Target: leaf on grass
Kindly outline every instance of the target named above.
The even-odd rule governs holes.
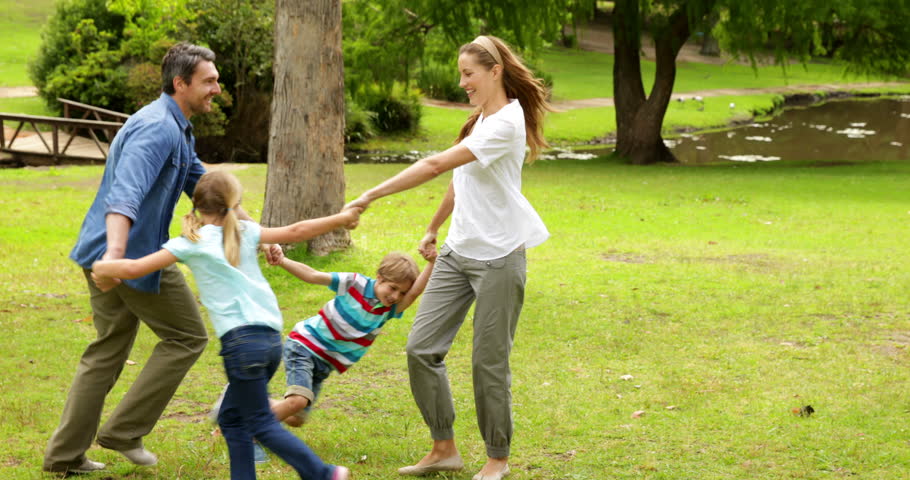
[[[74,320],[74,323],[88,323],[92,321],[93,319],[93,315],[91,314],[87,316],[80,319],[78,319]]]
[[[628,381],[628,380],[632,380],[634,378],[633,376],[629,374],[625,374],[625,375],[620,376],[620,379]]]
[[[678,407],[674,405],[670,405],[665,407],[666,410],[674,410],[678,408]]]
[[[814,408],[810,405],[800,407],[796,407],[792,409],[792,413],[797,416],[804,417],[809,417],[815,412]]]
[[[643,410],[640,410],[636,411],[631,414],[631,418],[640,418],[645,415],[646,412]]]
[[[127,366],[128,365],[133,366],[131,365],[136,365],[136,362],[131,360],[128,360],[125,362]]]

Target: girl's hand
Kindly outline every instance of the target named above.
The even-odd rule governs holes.
[[[350,219],[345,226],[346,229],[351,230],[356,228],[359,224],[359,220],[360,216],[364,209],[360,207],[354,207],[346,206],[341,213],[347,215]]]
[[[91,277],[97,288],[103,292],[107,292],[111,290],[117,286],[121,283],[120,279],[98,275],[92,271]]]
[[[343,210],[354,208],[359,208],[361,212],[365,211],[370,205],[370,201],[364,193],[363,195],[345,205]]]
[[[284,257],[283,251],[280,245],[276,244],[263,244],[259,246],[265,254],[266,258],[268,264],[273,266],[280,265]]]

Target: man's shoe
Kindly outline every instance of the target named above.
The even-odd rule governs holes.
[[[500,471],[494,474],[486,475],[479,473],[473,476],[471,480],[501,480],[510,473],[510,469],[507,463]]]
[[[80,466],[76,467],[68,470],[68,472],[75,473],[90,473],[106,469],[106,465],[103,463],[93,461],[86,458]]]
[[[459,455],[456,455],[428,465],[414,465],[403,467],[398,469],[398,474],[405,475],[418,476],[436,472],[457,471],[462,470],[464,466],[462,459]]]
[[[153,466],[157,464],[158,460],[154,454],[147,450],[141,447],[133,449],[118,451],[131,462],[136,465],[143,466]]]

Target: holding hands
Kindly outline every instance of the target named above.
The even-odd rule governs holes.
[[[427,261],[434,261],[437,255],[437,233],[433,232],[427,232],[418,245],[418,250],[422,256]]]

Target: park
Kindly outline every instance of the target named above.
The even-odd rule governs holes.
[[[684,145],[713,132],[774,139],[751,144],[791,144],[781,161],[735,161],[716,157],[740,152],[715,151],[717,143],[692,144],[692,153],[711,156],[708,161],[639,161],[611,153],[621,136],[612,75],[617,55],[597,49],[591,26],[572,45],[542,44],[533,58],[553,80],[553,104],[543,133],[555,148],[524,168],[521,189],[550,231],[550,239],[528,252],[526,297],[511,356],[514,436],[509,479],[897,479],[910,472],[910,397],[906,395],[910,352],[910,250],[905,239],[910,216],[910,160],[905,153],[910,85],[902,75],[850,71],[829,57],[787,66],[698,55],[695,38],[682,49],[658,134],[669,152],[682,159]],[[43,453],[58,422],[80,354],[95,337],[89,298],[79,267],[68,257],[105,168],[101,163],[0,169],[0,328],[4,332],[0,368],[0,478],[55,479],[41,471]],[[401,479],[396,470],[425,454],[430,438],[409,390],[405,346],[415,312],[390,322],[363,361],[327,384],[306,425],[291,430],[327,462],[350,467],[354,478]],[[210,342],[143,443],[160,457],[155,467],[138,467],[96,444],[86,454],[109,467],[84,479],[209,479],[230,477],[227,447],[208,411],[226,382],[216,339],[209,325]],[[445,174],[418,187],[375,202],[350,233],[350,246],[321,256],[302,244],[286,255],[325,272],[370,272],[387,251],[415,252],[452,175]],[[413,157],[448,148],[469,111],[459,100],[424,100],[416,129],[351,139],[345,147],[340,205],[405,168],[407,163],[352,161],[358,155]],[[898,109],[874,128],[870,119],[804,121],[846,132],[837,137],[847,143],[814,156],[808,140],[781,127],[774,134],[736,133],[779,117],[791,97],[812,98],[809,103],[883,105]],[[471,382],[470,314],[446,359],[457,413],[454,433],[467,469],[426,478],[469,480],[486,456],[477,427]],[[0,90],[34,86],[26,67],[42,44],[38,33],[54,10],[54,1],[0,2],[4,9],[20,15],[1,27],[22,41],[16,48],[0,45]],[[316,311],[327,299],[326,288],[307,285],[262,261],[262,271],[277,296],[286,329]],[[233,172],[244,186],[242,205],[253,219],[265,218],[270,165],[263,156],[258,162],[213,161],[208,168]],[[107,397],[106,414],[117,404],[152,352],[158,338],[143,326],[119,379]],[[0,112],[54,116],[53,103],[40,96],[0,97]],[[256,468],[260,479],[296,478],[294,470],[275,457]],[[170,236],[180,235],[180,218],[192,205],[184,195],[176,206]],[[641,59],[641,77],[656,78],[658,65],[647,49]],[[373,81],[345,65],[345,83]],[[270,385],[273,396],[282,393],[285,381],[281,367]],[[907,62],[903,50],[890,58],[879,49],[879,64]],[[876,137],[886,138],[880,150],[872,150]],[[227,150],[211,148],[223,160]],[[195,290],[190,270],[181,267]],[[801,105],[801,113],[821,107]]]

